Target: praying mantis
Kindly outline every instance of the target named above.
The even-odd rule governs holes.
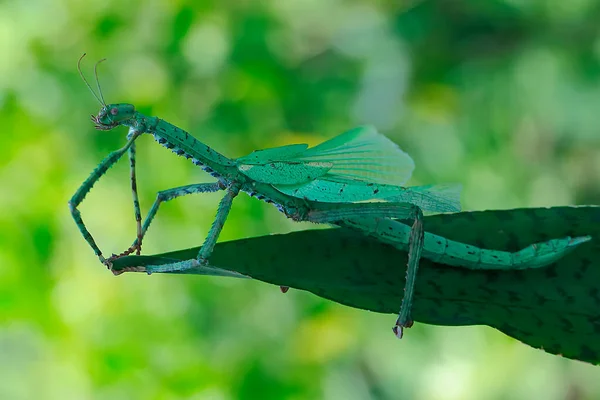
[[[182,271],[206,265],[236,197],[241,191],[273,205],[292,220],[334,225],[356,230],[408,252],[408,263],[402,304],[393,330],[397,337],[402,338],[404,328],[412,326],[410,312],[420,256],[451,266],[473,269],[488,269],[507,270],[537,268],[549,265],[588,240],[589,236],[567,237],[534,244],[514,253],[479,248],[425,232],[423,225],[423,212],[443,213],[460,211],[460,185],[401,186],[411,177],[414,166],[413,159],[393,142],[370,126],[355,128],[311,148],[304,144],[295,144],[255,151],[244,157],[229,159],[181,129],[157,117],[149,117],[137,112],[133,105],[125,103],[106,104],[99,83],[97,73],[98,62],[94,68],[98,94],[92,89],[81,70],[80,64],[85,54],[78,61],[78,70],[84,82],[101,105],[99,112],[91,117],[97,130],[111,130],[121,125],[129,128],[125,146],[109,154],[93,171],[77,190],[69,202],[70,211],[82,235],[101,261],[110,268],[115,259],[135,252],[140,253],[143,239],[161,204],[188,194],[226,191],[218,206],[216,217],[196,258],[172,263],[146,266],[147,273]],[[128,153],[137,235],[131,246],[121,254],[105,258],[83,221],[78,207],[94,185],[125,153]],[[143,222],[137,193],[135,159],[135,141],[144,133],[150,133],[158,143],[192,162],[216,178],[217,182],[192,184],[160,191]],[[410,226],[400,221],[412,221]]]

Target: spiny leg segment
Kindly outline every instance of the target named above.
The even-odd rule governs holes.
[[[129,150],[141,133],[131,128],[128,138],[129,138],[124,147],[111,153],[94,169],[90,175],[77,190],[70,200],[69,205],[70,211],[80,231],[87,242],[92,248],[102,263],[106,263],[106,260],[84,223],[80,212],[77,208],[92,188],[95,183],[106,173],[109,168],[113,165]]]
[[[131,251],[135,250],[137,255],[141,255],[142,237],[141,212],[138,193],[137,189],[136,170],[136,152],[135,143],[132,143],[128,151],[128,155],[130,166],[130,177],[132,194],[135,218],[136,222],[136,230],[138,241],[137,246]],[[128,139],[130,139],[131,131],[128,135]]]
[[[202,246],[197,257],[198,260],[205,263],[213,250],[219,236],[222,230],[228,215],[231,209],[233,200],[239,193],[241,187],[237,184],[233,184],[227,188],[227,192],[219,204],[216,217]]]
[[[311,203],[311,209],[304,215],[294,215],[294,219],[318,223],[329,223],[344,226],[344,220],[351,217],[356,218],[387,218],[410,219],[414,220],[411,230],[409,245],[409,255],[404,294],[398,318],[393,329],[397,337],[401,338],[403,334],[403,328],[412,326],[411,311],[415,284],[423,242],[424,233],[423,228],[423,215],[421,209],[415,205],[408,203]],[[182,271],[196,267],[205,262],[212,252],[231,207],[233,199],[239,192],[239,186],[232,185],[220,203],[215,220],[196,259],[158,265],[146,265],[146,271],[150,274],[154,272],[171,272]],[[145,220],[142,229],[143,236],[156,213],[161,202],[166,201],[192,193],[199,193],[220,190],[224,188],[220,183],[211,184],[191,185],[184,187],[172,189],[159,193],[158,197]]]
[[[239,194],[240,189],[240,185],[234,183],[227,187],[220,182],[206,184],[190,185],[164,191],[159,193],[156,200],[144,222],[142,229],[142,235],[145,234],[151,222],[158,210],[160,203],[180,197],[188,194],[197,193],[215,192],[219,190],[227,190],[226,194],[220,201],[215,219],[201,248],[196,259],[166,264],[156,265],[150,265],[146,267],[146,271],[149,275],[154,272],[171,272],[182,271],[202,265],[206,263],[212,252],[232,206],[233,199]]]
[[[206,183],[186,185],[158,192],[157,196],[145,219],[143,224],[138,229],[138,234],[132,245],[128,249],[121,253],[113,256],[108,259],[108,263],[117,259],[130,254],[134,251],[141,248],[142,241],[151,223],[155,217],[161,203],[190,194],[215,192],[227,188],[220,182],[215,182],[213,183]],[[136,216],[137,217],[139,210],[139,203],[137,203]],[[134,198],[134,205],[135,203],[135,196]]]
[[[402,302],[399,315],[393,328],[394,333],[400,340],[403,336],[403,327],[412,327],[413,321],[411,317],[412,301],[414,294],[414,290],[419,263],[423,247],[424,241],[423,214],[421,209],[416,206],[414,222],[411,229],[408,257],[408,265],[406,275],[406,280]]]

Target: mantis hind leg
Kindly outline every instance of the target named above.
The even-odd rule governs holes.
[[[411,314],[415,283],[424,242],[423,213],[418,206],[408,203],[316,203],[312,203],[308,212],[303,219],[317,223],[328,223],[360,230],[364,233],[369,234],[375,233],[364,229],[360,223],[360,218],[379,219],[393,218],[402,219],[410,219],[414,221],[410,229],[408,245],[408,260],[403,297],[398,318],[394,327],[393,331],[398,338],[402,338],[404,328],[413,326]]]
[[[414,290],[419,263],[424,243],[423,213],[421,209],[416,206],[415,211],[414,222],[411,228],[408,257],[408,263],[406,275],[406,281],[404,290],[404,294],[398,318],[393,329],[394,334],[399,338],[403,338],[403,327],[412,327],[413,323],[411,317],[412,301],[414,294]]]

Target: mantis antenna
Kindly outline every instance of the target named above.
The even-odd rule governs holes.
[[[82,59],[87,55],[84,52],[78,61],[77,68],[80,75],[82,79],[90,91],[97,100],[102,106],[106,106],[101,89],[99,82],[97,71],[97,66],[102,62],[107,59],[102,59],[97,62],[94,67],[94,73],[99,95],[95,93],[91,86],[85,77],[81,69],[81,63]]]
[[[97,70],[98,65],[102,62],[106,60],[106,58],[100,60],[95,64],[94,68],[94,72],[95,78],[97,85],[98,93],[100,97],[102,104],[102,105],[106,105],[101,88],[99,81]]]

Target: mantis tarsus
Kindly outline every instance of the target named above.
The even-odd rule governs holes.
[[[227,191],[219,204],[216,217],[196,258],[172,263],[145,267],[148,273],[186,270],[206,264],[226,220],[234,199],[241,191],[274,205],[288,217],[298,221],[332,224],[357,230],[404,250],[409,254],[404,295],[394,330],[397,337],[402,337],[403,328],[412,326],[410,311],[419,260],[421,256],[449,265],[474,269],[522,269],[543,267],[560,258],[580,244],[589,240],[589,236],[557,239],[531,245],[515,253],[481,249],[423,232],[423,212],[460,212],[459,185],[401,187],[410,177],[414,168],[414,160],[394,143],[370,126],[353,129],[311,148],[302,143],[255,151],[244,157],[230,160],[181,129],[156,117],[148,117],[136,111],[132,104],[105,104],[95,69],[98,92],[97,96],[81,72],[81,56],[78,69],[85,83],[102,106],[98,114],[91,117],[97,129],[109,130],[122,125],[130,128],[125,146],[106,157],[76,191],[69,203],[72,216],[84,237],[101,261],[109,267],[114,259],[141,250],[142,241],[161,203],[192,193]],[[125,252],[106,259],[86,227],[77,208],[94,184],[125,152],[129,155],[134,209],[137,226],[137,238]],[[148,214],[142,223],[135,178],[135,140],[144,133],[151,133],[159,144],[188,159],[216,178],[218,182],[187,185],[159,192]],[[396,220],[412,220],[411,227]]]

